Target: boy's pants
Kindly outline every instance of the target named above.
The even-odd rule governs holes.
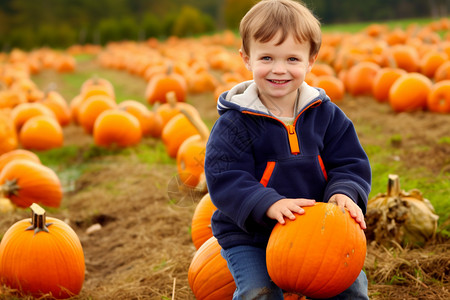
[[[237,287],[232,300],[284,300],[282,290],[273,283],[269,277],[266,265],[266,249],[244,245],[230,248],[226,250],[222,249],[221,253],[227,262],[230,271],[235,281]],[[340,294],[329,299],[337,300],[342,299],[368,300],[368,282],[365,274],[362,270],[360,274],[350,287]]]

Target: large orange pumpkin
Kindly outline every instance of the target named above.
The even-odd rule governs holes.
[[[39,203],[46,206],[55,207],[59,207],[63,196],[61,183],[56,173],[50,168],[39,163],[24,159],[16,159],[6,164],[0,172],[0,189],[3,193],[5,197],[9,198],[16,206],[23,207],[27,207],[34,203]]]
[[[80,105],[78,111],[78,123],[82,126],[86,133],[92,134],[93,129],[95,122],[97,118],[103,111],[115,108],[118,106],[114,99],[109,96],[103,95],[94,95],[85,99]]]
[[[17,222],[10,227],[4,235],[0,244],[0,283],[19,291],[24,295],[31,295],[35,297],[40,297],[47,293],[58,299],[65,299],[80,293],[85,277],[85,266],[83,250],[79,238],[70,226],[56,218],[47,218],[44,210],[36,204],[31,204],[32,214],[31,219],[25,219]]]
[[[17,131],[19,131],[25,122],[29,119],[35,116],[41,115],[45,115],[50,116],[56,119],[56,117],[52,110],[47,107],[43,104],[38,102],[34,102],[32,103],[23,103],[18,105],[12,109],[11,113],[11,117],[15,126]]]
[[[214,236],[205,241],[195,254],[188,269],[188,279],[189,285],[197,300],[204,300],[231,299],[236,288],[234,280],[227,266],[226,260],[221,256],[220,252],[221,248]]]
[[[318,203],[314,206],[305,208],[305,214],[297,216],[295,220],[287,219],[284,225],[278,224],[274,227],[269,240],[266,252],[267,267],[271,279],[282,289],[289,292],[298,292],[308,297],[315,298],[326,298],[334,296],[346,290],[356,279],[362,270],[366,254],[366,239],[363,231],[347,211],[342,211],[336,204]]]
[[[116,109],[103,111],[96,119],[93,130],[94,143],[99,146],[109,147],[115,145],[121,147],[125,147],[135,145],[140,142],[142,135],[141,125],[136,117],[130,113]]]
[[[406,74],[406,71],[400,68],[384,67],[379,70],[375,76],[373,80],[372,87],[372,93],[375,99],[380,102],[384,102],[388,101],[389,95],[389,91],[392,85],[401,75]]]
[[[24,149],[43,150],[47,150],[63,146],[64,140],[64,136],[62,128],[60,124],[55,118],[45,115],[41,115],[39,116],[35,116],[27,120],[24,124],[20,130],[19,135],[19,141]]]
[[[394,111],[398,112],[418,110],[425,109],[427,105],[427,97],[431,90],[432,84],[431,80],[423,74],[412,72],[413,73],[408,73],[401,76],[394,82],[389,91],[389,102]]]
[[[211,218],[215,210],[217,209],[211,200],[209,193],[206,193],[198,203],[196,207],[192,218],[191,227],[191,237],[194,245],[198,250],[203,243],[213,236],[211,226]]]
[[[140,124],[143,136],[151,135],[150,134],[152,131],[152,126],[154,125],[153,112],[148,109],[144,104],[135,100],[130,99],[121,102],[118,104],[118,108],[123,110],[135,116],[138,120]]]
[[[354,96],[363,95],[371,95],[372,91],[372,87],[373,81],[377,73],[380,68],[380,66],[375,63],[367,61],[363,61],[352,66],[349,70],[347,74],[347,78],[346,82],[347,84],[346,88],[350,94]]]

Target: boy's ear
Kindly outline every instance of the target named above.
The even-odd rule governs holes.
[[[311,57],[310,58],[308,68],[308,72],[310,72],[316,60],[317,60],[318,54],[315,55]]]
[[[246,67],[250,72],[251,70],[251,66],[249,62],[250,60],[249,56],[246,54],[245,53],[242,49],[239,49],[239,53]]]

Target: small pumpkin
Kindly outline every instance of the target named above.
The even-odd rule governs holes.
[[[434,83],[432,87],[427,99],[427,107],[430,111],[434,112],[443,113],[450,113],[450,79],[444,80]]]
[[[394,111],[399,112],[421,110],[426,108],[428,95],[431,91],[432,83],[430,79],[422,74],[413,72],[404,74],[397,79],[392,85],[389,91],[389,101],[390,105]]]
[[[187,117],[183,114],[180,113],[170,119],[170,120],[164,127],[161,136],[163,142],[166,148],[168,155],[173,158],[176,158],[178,150],[183,142],[188,138],[194,135],[199,134],[198,130]],[[205,127],[203,131],[208,131],[205,124],[201,121],[199,121],[200,126]],[[192,118],[200,118],[197,116],[191,115]]]
[[[35,116],[42,115],[46,115],[52,117],[56,119],[56,117],[52,110],[47,107],[43,104],[38,102],[34,102],[32,103],[23,103],[18,105],[12,109],[11,113],[11,117],[16,128],[17,132],[19,132],[24,123],[31,118]]]
[[[185,102],[178,102],[176,96],[175,92],[171,91],[166,94],[166,102],[156,107],[155,112],[161,117],[162,121],[162,128],[166,125],[171,118],[180,113],[180,109],[184,109],[194,114],[199,114],[196,108],[190,104]]]
[[[140,124],[143,136],[149,136],[152,131],[152,126],[154,125],[152,117],[153,117],[153,112],[148,109],[144,104],[135,100],[130,99],[121,102],[118,104],[118,108],[128,112],[133,115],[137,118]]]
[[[406,71],[400,68],[384,67],[379,70],[375,76],[373,80],[372,89],[372,93],[375,99],[379,102],[387,102],[389,97],[389,91],[392,85],[401,75],[406,74]]]
[[[420,72],[426,76],[430,78],[434,77],[437,69],[445,62],[449,60],[448,56],[445,52],[436,50],[431,50],[426,52],[420,60]]]
[[[196,207],[192,218],[191,227],[191,237],[194,245],[198,250],[203,243],[213,236],[211,226],[211,218],[213,214],[217,209],[211,200],[209,193],[206,193],[201,199],[198,203]]]
[[[71,121],[71,113],[70,108],[68,104],[61,94],[56,91],[52,90],[47,92],[46,92],[40,102],[53,111],[54,114],[61,126],[67,126]]]
[[[94,77],[88,79],[83,82],[80,89],[80,93],[83,99],[93,95],[104,95],[109,96],[114,99],[115,99],[115,90],[113,84],[107,79],[96,76],[92,76]]]
[[[312,86],[318,87],[324,89],[326,93],[330,98],[333,101],[338,101],[343,99],[345,95],[345,87],[343,82],[337,77],[333,75],[320,75],[322,76],[317,76],[312,82]]]
[[[59,207],[63,196],[61,183],[56,173],[50,168],[39,163],[24,159],[16,159],[6,164],[0,172],[0,189],[5,197],[9,198],[16,206],[24,208],[29,206],[33,203],[39,203],[46,206],[55,207]]]
[[[103,111],[116,108],[117,104],[114,99],[109,96],[103,95],[94,95],[87,98],[80,104],[78,112],[78,123],[82,126],[86,133],[91,134],[93,130],[95,122],[97,118]]]
[[[363,61],[352,66],[349,70],[347,74],[347,84],[346,89],[350,94],[354,96],[363,95],[372,95],[372,89],[373,81],[376,75],[380,68],[380,66],[375,63],[367,61]]]
[[[64,140],[64,136],[63,131],[61,126],[55,118],[45,115],[41,115],[39,116],[35,116],[27,120],[24,124],[20,130],[19,135],[19,141],[24,149],[43,150],[47,150],[63,146]]]
[[[110,109],[102,112],[97,118],[94,125],[93,132],[94,141],[97,146],[110,147],[114,145],[121,147],[125,147],[135,145],[140,142],[142,135],[141,125],[136,117],[130,113],[116,109]]]
[[[192,116],[190,113],[182,109],[181,112],[189,121],[194,126],[198,133],[187,138],[182,142],[178,149],[176,156],[177,166],[177,170],[179,177],[184,184],[189,187],[194,188],[200,183],[200,177],[204,170],[204,165],[206,146],[209,136],[209,130],[200,118]]]
[[[444,80],[450,80],[450,60],[448,60],[440,65],[436,70],[435,74],[434,75],[434,81],[436,82]]]
[[[211,237],[205,242],[200,247],[195,254],[190,264],[188,271],[188,279],[189,285],[197,300],[231,299],[236,288],[234,280],[227,266],[227,261],[220,255],[221,248],[215,237]]]
[[[181,75],[170,71],[165,74],[156,74],[148,81],[145,92],[145,98],[151,105],[157,102],[164,103],[166,100],[166,94],[171,91],[175,91],[177,101],[183,102],[186,100],[187,92],[187,83],[185,78]]]
[[[24,295],[31,295],[35,297],[41,297],[46,294],[58,299],[64,299],[80,294],[85,276],[85,264],[82,246],[77,235],[69,225],[56,218],[46,217],[46,211],[34,202],[30,207],[32,211],[31,219],[25,219],[17,222],[10,227],[4,235],[0,244],[0,282],[13,289],[17,289]]]
[[[346,290],[356,279],[362,270],[366,254],[366,239],[363,231],[358,224],[350,215],[347,210],[343,211],[335,204],[327,203],[316,203],[313,207],[304,207],[305,213],[297,216],[295,220],[287,219],[284,225],[277,223],[270,236],[266,251],[267,268],[270,276],[276,285],[288,292],[297,292],[312,298],[325,298],[332,297]]]

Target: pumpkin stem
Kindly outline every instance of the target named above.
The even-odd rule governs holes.
[[[166,93],[166,100],[169,105],[173,108],[175,107],[177,102],[176,93],[173,91],[171,91]]]
[[[202,140],[206,141],[209,137],[209,131],[205,124],[198,118],[195,117],[190,113],[186,110],[184,108],[180,108],[180,112],[186,116],[186,117],[192,125],[196,128],[199,133]]]
[[[31,222],[32,225],[25,229],[26,230],[34,230],[35,235],[36,234],[42,231],[43,231],[48,233],[49,231],[47,227],[53,224],[54,223],[46,223],[46,213],[44,209],[34,202],[30,207],[32,211],[32,215]]]
[[[20,189],[20,187],[17,183],[17,179],[9,180],[7,178],[4,184],[0,186],[0,195],[2,195],[8,197],[12,195],[17,196]]]
[[[388,177],[388,181],[387,196],[390,197],[397,197],[400,195],[400,191],[399,176],[395,174],[390,174]]]

